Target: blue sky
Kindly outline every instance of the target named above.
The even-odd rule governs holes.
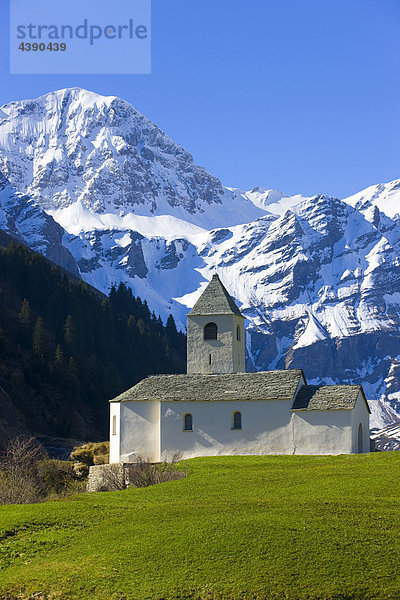
[[[300,193],[308,195],[322,193],[344,197],[375,183],[400,178],[400,0],[185,0],[152,0],[152,75],[9,75],[8,1],[0,0],[0,104],[19,99],[33,98],[51,90],[72,86],[79,86],[105,95],[117,95],[127,100],[192,153],[196,161],[222,180],[225,185],[249,189],[257,185],[281,190],[289,194]]]

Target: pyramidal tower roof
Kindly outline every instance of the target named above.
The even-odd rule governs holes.
[[[210,315],[220,314],[221,315],[233,314],[239,316],[243,316],[236,305],[234,301],[222,283],[218,275],[214,274],[211,280],[191,310],[188,314],[189,316]]]

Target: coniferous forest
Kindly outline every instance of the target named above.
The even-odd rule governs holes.
[[[185,372],[186,363],[186,335],[177,331],[172,315],[164,326],[161,319],[149,310],[146,301],[134,297],[124,283],[111,289],[107,298],[80,280],[74,280],[44,258],[21,244],[13,243],[4,249],[0,249],[0,447],[4,447],[8,437],[19,433],[86,440],[106,439],[108,435],[108,401],[149,374]]]

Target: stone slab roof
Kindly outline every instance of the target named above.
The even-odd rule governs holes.
[[[155,400],[170,402],[171,401],[210,401],[233,400],[292,400],[303,374],[299,368],[295,370],[287,370],[249,373],[221,374],[204,375],[200,374],[182,375],[161,375],[148,377],[117,397],[110,402],[121,402]]]
[[[234,301],[222,283],[217,274],[214,274],[211,280],[191,310],[188,315],[192,316],[225,314],[233,314],[238,316],[242,316]]]
[[[299,391],[293,403],[292,410],[350,410],[354,408],[360,391],[363,398],[367,405],[369,411],[368,403],[366,402],[361,385],[328,385],[324,386],[304,385]]]

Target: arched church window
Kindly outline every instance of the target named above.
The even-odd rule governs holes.
[[[238,324],[236,330],[236,335],[237,341],[240,341],[241,340],[241,336],[240,327]]]
[[[112,435],[116,435],[116,415],[113,415],[112,420]]]
[[[217,324],[213,322],[212,322],[205,324],[204,331],[204,340],[215,340],[217,339],[218,329]]]
[[[232,429],[242,429],[242,423],[241,416],[241,412],[237,411],[236,410],[233,414],[233,425]]]
[[[193,421],[192,414],[188,413],[187,412],[184,416],[184,431],[192,431],[193,429]]]

